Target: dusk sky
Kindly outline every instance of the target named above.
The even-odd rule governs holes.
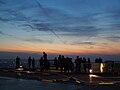
[[[54,54],[75,55],[97,55],[95,54],[104,55],[111,55],[113,56],[120,55],[120,0],[0,0],[0,52],[2,53],[6,52],[13,53],[11,52],[32,53],[36,53],[40,54],[44,51],[50,54]],[[2,57],[1,53],[0,57]]]

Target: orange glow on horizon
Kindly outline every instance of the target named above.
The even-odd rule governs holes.
[[[71,55],[84,55],[97,54],[101,54],[110,55],[114,54],[112,55],[120,54],[120,50],[118,49],[119,50],[108,48],[103,48],[95,46],[94,48],[90,48],[89,46],[81,46],[71,45],[55,44],[41,44],[33,45],[35,44],[30,44],[28,45],[24,45],[24,47],[20,46],[22,47],[15,45],[14,45],[4,46],[6,45],[2,46],[0,44],[0,51],[9,52],[20,52],[35,53],[40,53],[44,51],[48,53],[54,54],[58,54]]]

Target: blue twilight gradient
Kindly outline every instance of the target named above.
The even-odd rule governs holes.
[[[111,47],[110,43],[115,43],[118,45],[120,41],[120,0],[0,0],[0,43],[10,43],[10,45],[12,40],[12,44],[19,43],[18,46],[25,47],[21,45],[23,44],[27,44],[32,43],[38,44],[36,43],[45,43],[52,44],[56,43],[74,45],[103,45],[107,47]],[[120,47],[119,49],[117,48],[120,52]]]

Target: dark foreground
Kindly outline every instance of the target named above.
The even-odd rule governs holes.
[[[119,90],[120,88],[120,78],[119,76],[115,76],[103,74],[83,74],[85,73],[79,74],[61,74],[60,72],[52,71],[43,72],[35,71],[24,71],[8,70],[0,70],[0,76],[3,77],[7,77],[21,79],[35,80],[44,82],[55,83],[70,84],[76,85],[79,86],[83,86],[81,87],[77,87],[79,88],[75,90],[81,90],[79,89],[86,90],[97,90],[95,89],[99,90],[103,89],[104,90]]]

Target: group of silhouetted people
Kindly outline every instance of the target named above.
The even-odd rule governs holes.
[[[54,66],[56,69],[57,71],[59,68],[62,74],[62,72],[67,73],[71,72],[71,73],[75,71],[76,73],[80,73],[82,69],[84,72],[90,71],[89,70],[91,69],[91,65],[90,58],[81,57],[77,56],[75,60],[75,66],[73,62],[72,63],[72,58],[66,57],[64,55],[60,55],[57,57],[55,57],[54,62]],[[43,54],[43,55],[39,60],[40,71],[43,72],[41,71],[46,71],[50,70],[50,63],[47,57],[47,55],[44,51]],[[30,57],[28,59],[28,69],[31,70],[35,70],[35,59]],[[20,66],[20,59],[17,55],[16,62],[16,68],[19,68]],[[95,59],[95,63],[102,63],[102,59],[100,57]]]
[[[66,59],[63,55],[59,55],[57,59],[56,56],[54,60],[54,65],[56,68],[56,69],[60,68],[61,73],[64,72],[65,73],[69,73],[71,71],[72,73],[74,69],[74,65],[72,61],[72,58],[66,57]]]
[[[33,57],[33,60],[30,56],[28,59],[28,67],[30,71],[31,69],[34,70],[35,68],[35,59]]]
[[[44,51],[43,53],[43,56],[39,59],[40,65],[40,71],[48,71],[50,68],[50,64],[48,58],[47,60],[47,55]]]
[[[75,71],[76,73],[80,73],[81,71],[81,65],[82,63],[84,72],[87,72],[87,69],[89,71],[91,69],[90,58],[86,59],[85,57],[82,58],[81,56],[80,59],[78,55],[77,58],[75,60],[75,64],[76,66]]]

